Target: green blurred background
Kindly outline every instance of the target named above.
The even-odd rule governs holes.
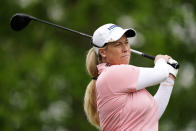
[[[169,104],[159,123],[159,131],[196,131],[196,102],[195,104],[196,95],[195,68],[196,64],[196,13],[196,0],[121,0],[49,0],[45,1],[37,0],[1,0],[0,3],[0,131],[92,131],[97,130],[89,124],[83,110],[83,100],[85,89],[90,80],[85,67],[85,57],[88,51],[91,47],[89,39],[80,36],[72,33],[53,28],[44,24],[33,22],[26,28],[19,32],[12,31],[9,24],[10,19],[13,14],[18,12],[25,13],[86,33],[92,35],[95,29],[101,25],[108,23],[114,23],[120,25],[125,28],[132,27],[137,31],[137,38],[131,40],[131,48],[153,55],[161,53],[170,55],[179,62],[181,66]],[[138,66],[153,67],[153,61],[144,58],[133,54],[131,58],[131,64]],[[156,92],[158,85],[147,89],[153,94]]]

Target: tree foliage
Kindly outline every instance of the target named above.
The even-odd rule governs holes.
[[[26,13],[42,19],[48,20],[60,25],[67,27],[92,35],[95,29],[101,25],[108,23],[114,23],[126,28],[132,27],[137,31],[137,37],[131,43],[131,48],[145,52],[153,55],[162,54],[166,54],[170,55],[179,62],[181,66],[179,72],[168,107],[160,121],[159,128],[160,131],[190,130],[196,130],[196,105],[193,100],[196,99],[195,67],[196,65],[196,24],[195,13],[196,2],[192,0],[185,1],[179,0],[150,0],[146,1],[140,0],[127,0],[119,1],[115,0],[111,1],[101,0],[54,0],[43,1],[33,0],[21,0],[17,1],[5,0],[1,0],[0,9],[0,70],[0,121],[1,123],[0,130],[7,131],[15,130],[18,131],[33,131],[37,130],[46,131],[78,131],[91,131],[96,129],[88,123],[83,110],[83,101],[85,89],[90,79],[85,68],[85,59],[87,51],[91,48],[90,40],[76,34],[61,30],[36,22],[31,22],[29,26],[20,32],[16,32],[12,31],[9,24],[11,16],[16,12]],[[138,66],[152,67],[154,62],[133,54],[131,58],[131,64]],[[152,94],[156,92],[158,86],[148,88]]]

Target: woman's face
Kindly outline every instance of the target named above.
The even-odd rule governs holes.
[[[106,47],[107,48],[101,48],[100,47],[99,52],[102,57],[102,62],[104,63],[108,63],[112,65],[125,64],[129,64],[130,58],[130,46],[127,38],[125,37],[127,36],[122,36],[120,39],[114,42],[108,43]]]

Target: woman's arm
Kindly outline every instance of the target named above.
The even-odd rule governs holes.
[[[159,119],[160,119],[166,108],[168,104],[172,91],[174,83],[174,80],[173,79],[169,77],[170,78],[168,78],[163,82],[161,83],[158,90],[154,96],[154,98],[156,101],[158,105],[158,115]]]
[[[171,66],[167,64],[165,60],[161,58],[162,59],[157,60],[155,64],[154,68],[147,68],[139,67],[139,69],[140,71],[137,85],[136,90],[138,90],[151,86],[158,84],[162,82],[168,78],[169,74],[169,66]]]

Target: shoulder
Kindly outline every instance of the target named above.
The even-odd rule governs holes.
[[[131,72],[129,71],[133,72],[131,71],[137,71],[140,69],[137,67],[132,65],[128,65],[123,64],[119,65],[114,65],[109,67],[106,71],[106,72],[111,73],[119,73],[120,74],[126,72]]]
[[[138,68],[138,67],[131,65],[125,64],[121,64],[119,65],[113,65],[108,68],[113,69],[111,68],[116,69],[114,68],[123,69],[128,69],[126,68],[130,69],[130,68],[134,69]]]
[[[98,78],[96,83],[98,91],[99,89],[110,92],[128,92],[134,89],[135,91],[138,78],[139,72],[139,67],[134,66],[130,65],[115,65],[108,67],[102,72]]]
[[[113,65],[109,67],[101,73],[99,77],[103,79],[104,77],[104,80],[118,80],[123,79],[127,77],[136,76],[139,72],[139,67],[138,67],[131,65],[126,65],[122,64],[120,65]]]

